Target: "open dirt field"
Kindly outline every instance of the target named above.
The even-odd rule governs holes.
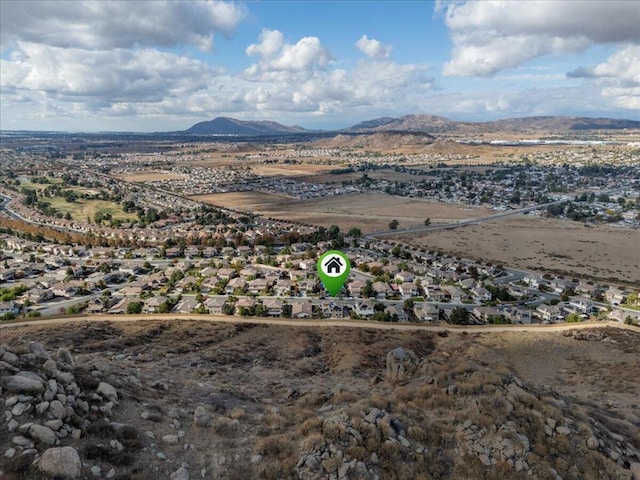
[[[282,196],[257,192],[238,192],[194,197],[201,201],[271,217],[324,226],[338,225],[343,231],[358,226],[364,233],[368,232],[387,229],[391,219],[398,219],[401,228],[411,226],[422,225],[428,216],[434,224],[456,220],[480,217],[496,213],[489,209],[464,207],[372,193],[336,196],[309,200],[295,200]]]
[[[451,230],[398,236],[402,241],[432,249],[438,249],[468,258],[502,262],[509,266],[530,269],[542,269],[546,271],[566,272],[577,275],[622,282],[640,282],[640,232],[603,226],[587,226],[581,223],[521,215]]]
[[[336,165],[325,165],[302,163],[304,164],[262,164],[258,163],[251,166],[251,171],[259,175],[268,176],[295,177],[305,177],[320,174],[337,168]]]
[[[128,174],[118,175],[114,177],[130,182],[145,182],[183,178],[181,175],[170,173],[155,171],[149,171],[145,172],[140,172]]]

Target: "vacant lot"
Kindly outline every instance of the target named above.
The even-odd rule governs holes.
[[[542,269],[547,271],[566,272],[577,275],[628,282],[640,282],[640,232],[603,226],[587,226],[581,223],[521,215],[451,230],[398,236],[403,241],[432,249],[438,249],[469,258],[503,262],[510,266],[531,269]]]
[[[115,177],[129,182],[145,182],[176,179],[179,178],[183,178],[183,176],[177,174],[165,172],[157,171],[148,171],[144,172],[140,172],[118,175]]]
[[[334,165],[324,165],[304,163],[300,164],[286,164],[282,163],[274,164],[261,164],[259,163],[251,166],[251,171],[257,174],[265,176],[298,177],[304,177],[324,173],[333,169],[338,168]]]
[[[472,208],[372,193],[336,196],[309,200],[297,200],[279,195],[256,192],[240,192],[200,196],[196,197],[198,200],[244,211],[261,214],[266,216],[324,226],[338,225],[344,231],[356,226],[364,232],[387,230],[390,220],[397,219],[401,227],[422,225],[428,216],[433,223],[442,223],[454,220],[473,218],[489,215],[496,212],[482,208]]]

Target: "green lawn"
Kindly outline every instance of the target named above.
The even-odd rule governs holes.
[[[64,197],[52,197],[44,199],[51,204],[51,207],[65,214],[69,212],[73,219],[81,221],[85,221],[89,217],[92,222],[97,212],[112,214],[113,219],[132,220],[137,220],[136,214],[124,212],[121,205],[114,202],[102,200],[89,200],[79,199],[72,203],[67,202]]]
[[[47,177],[50,183],[46,184],[34,183],[30,181],[21,181],[20,188],[24,187],[25,188],[38,191],[44,189],[52,184],[62,184],[63,180],[59,178]]]

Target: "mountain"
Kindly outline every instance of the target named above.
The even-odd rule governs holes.
[[[200,135],[275,135],[293,133],[304,133],[309,131],[299,126],[289,127],[273,121],[244,121],[227,117],[218,117],[210,121],[200,122],[180,133]]]
[[[640,129],[640,121],[603,118],[547,116],[512,118],[486,122],[463,122],[453,121],[443,117],[428,115],[407,115],[397,118],[385,117],[359,123],[343,131],[357,133],[390,131],[401,132],[446,133],[474,134],[507,131],[523,133],[528,131],[565,132],[587,130]]]

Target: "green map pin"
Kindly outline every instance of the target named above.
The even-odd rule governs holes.
[[[350,263],[348,258],[343,252],[332,250],[323,254],[317,261],[317,270],[320,278],[327,291],[334,297],[340,290],[348,278],[350,267]]]

